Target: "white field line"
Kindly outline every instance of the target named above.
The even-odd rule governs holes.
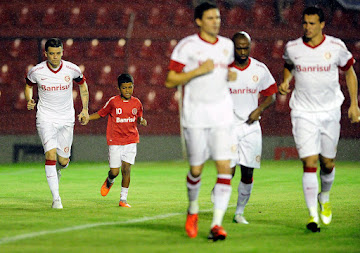
[[[146,217],[129,220],[125,221],[109,222],[97,223],[87,224],[69,227],[61,228],[62,229],[47,230],[19,235],[11,237],[6,237],[0,238],[0,245],[12,242],[16,242],[21,240],[28,239],[45,235],[61,233],[79,230],[83,230],[91,228],[110,225],[110,226],[115,225],[119,225],[139,223],[154,220],[159,220],[164,219],[175,216],[181,215],[185,215],[187,213],[167,213],[169,214],[164,214],[151,217]],[[200,213],[209,212],[213,210],[214,209],[210,209],[206,210],[200,211]],[[229,207],[233,207],[233,205],[229,205]]]

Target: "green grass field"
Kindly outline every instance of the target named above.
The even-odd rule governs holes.
[[[42,163],[9,164],[0,166],[0,252],[168,252],[332,252],[360,252],[360,206],[359,201],[360,191],[359,162],[337,162],[335,182],[332,189],[333,222],[328,227],[322,226],[320,234],[308,232],[305,227],[308,217],[301,186],[302,170],[300,161],[263,161],[262,169],[255,171],[253,193],[244,213],[250,225],[233,224],[232,217],[236,207],[237,188],[240,177],[239,169],[232,181],[233,191],[228,209],[223,224],[228,233],[228,238],[224,241],[212,243],[206,240],[212,217],[212,204],[210,200],[210,192],[215,182],[215,169],[212,162],[207,163],[203,174],[200,196],[199,235],[194,239],[189,239],[184,232],[187,204],[185,180],[188,167],[186,162],[171,161],[167,162],[138,162],[133,166],[128,201],[133,207],[129,209],[118,207],[121,180],[119,176],[108,196],[104,197],[100,196],[100,188],[107,175],[108,167],[107,163],[73,163],[62,174],[60,189],[64,210],[51,210],[52,199],[45,177],[44,167]]]

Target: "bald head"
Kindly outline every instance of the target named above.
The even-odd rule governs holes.
[[[245,67],[249,63],[249,59],[251,44],[251,38],[248,33],[242,31],[234,34],[232,40],[234,44],[234,48],[235,64],[240,67]]]
[[[240,31],[240,32],[235,33],[232,38],[232,41],[235,42],[235,39],[242,38],[243,38],[247,39],[250,44],[251,42],[251,38],[249,34],[244,31]]]

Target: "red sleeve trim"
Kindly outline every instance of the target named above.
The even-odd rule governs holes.
[[[84,84],[86,82],[86,78],[87,77],[83,76],[82,80],[76,84],[80,85]]]
[[[343,71],[347,71],[355,62],[355,59],[352,57],[347,63],[345,66],[339,68]]]
[[[172,70],[178,73],[182,72],[182,71],[185,66],[184,64],[177,62],[173,60],[170,60],[170,63],[168,69],[171,70]]]
[[[32,83],[26,76],[25,81],[26,79],[26,84],[28,84],[30,86],[35,86],[36,84],[37,83]]]
[[[270,96],[278,92],[277,84],[275,83],[273,84],[265,90],[261,91],[260,94],[264,96]]]

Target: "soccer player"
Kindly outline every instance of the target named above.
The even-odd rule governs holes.
[[[134,164],[137,151],[137,143],[139,143],[139,135],[137,127],[137,123],[146,127],[147,122],[143,117],[143,108],[139,99],[132,96],[134,88],[134,81],[132,76],[128,74],[121,74],[118,78],[118,87],[120,91],[120,95],[114,96],[109,99],[102,109],[97,112],[90,115],[89,120],[96,120],[109,114],[107,128],[107,143],[109,147],[109,165],[110,169],[107,177],[100,190],[102,196],[106,196],[114,183],[115,179],[118,175],[121,166],[122,180],[122,185],[120,197],[119,206],[128,208],[132,207],[127,203],[128,189],[129,191],[131,165]]]
[[[320,208],[320,217],[324,225],[330,224],[332,217],[329,195],[335,176],[335,164],[336,150],[340,133],[341,105],[344,101],[344,97],[340,89],[338,68],[345,72],[347,86],[350,94],[351,104],[348,110],[348,116],[352,123],[360,121],[360,111],[358,105],[357,78],[353,68],[354,58],[340,39],[322,33],[325,24],[323,11],[316,7],[307,7],[303,13],[303,37],[297,39],[287,43],[283,57],[286,61],[284,71],[284,79],[278,88],[281,94],[289,94],[289,83],[294,75],[295,81],[295,87],[291,95],[290,104],[293,135],[300,158],[303,164],[303,190],[307,207],[309,211],[310,217],[306,227],[313,232],[320,231],[319,218],[317,207],[318,200]],[[317,164],[320,160],[321,191],[318,195]]]
[[[205,161],[211,157],[215,162],[218,174],[214,190],[214,210],[210,233],[208,238],[213,241],[226,239],[227,233],[221,225],[229,200],[231,192],[231,179],[230,160],[235,154],[231,144],[231,129],[233,122],[232,102],[227,84],[228,67],[233,61],[234,46],[231,40],[218,35],[220,27],[220,13],[216,5],[205,2],[196,7],[194,15],[195,21],[200,31],[181,40],[173,50],[166,82],[166,87],[171,88],[184,84],[184,92],[183,111],[181,120],[187,147],[190,170],[187,175],[187,187],[189,202],[188,213],[185,228],[190,239],[196,237],[198,232],[198,215],[199,209],[198,198],[201,182],[201,175]]]
[[[236,72],[236,80],[229,82],[230,93],[234,104],[235,126],[234,137],[237,147],[237,155],[236,159],[231,161],[232,174],[234,175],[237,163],[241,170],[241,180],[238,187],[238,197],[237,206],[233,220],[235,223],[249,224],[243,215],[245,207],[250,197],[253,186],[253,174],[254,168],[260,168],[261,153],[262,147],[262,138],[261,129],[259,121],[262,112],[270,106],[275,101],[275,97],[278,90],[276,82],[266,66],[266,65],[249,56],[250,55],[251,39],[247,32],[242,31],[235,34],[232,39],[235,47],[235,60],[231,67],[231,71]],[[258,99],[259,93],[265,97],[264,101],[258,106]]]
[[[70,161],[71,147],[73,139],[73,131],[75,118],[75,114],[73,100],[73,81],[79,84],[80,94],[82,102],[83,108],[78,117],[82,124],[86,124],[89,121],[88,108],[89,95],[86,80],[78,66],[68,61],[62,60],[63,52],[63,45],[60,39],[56,38],[50,38],[45,44],[45,55],[48,59],[40,63],[35,66],[27,73],[25,91],[25,95],[28,110],[33,110],[37,104],[33,98],[33,87],[37,85],[39,98],[37,105],[36,122],[37,129],[45,152],[45,171],[49,187],[51,191],[53,198],[52,208],[60,209],[63,208],[59,192],[59,183],[61,175],[60,169],[68,167]],[[60,167],[56,169],[56,161],[58,161]]]

